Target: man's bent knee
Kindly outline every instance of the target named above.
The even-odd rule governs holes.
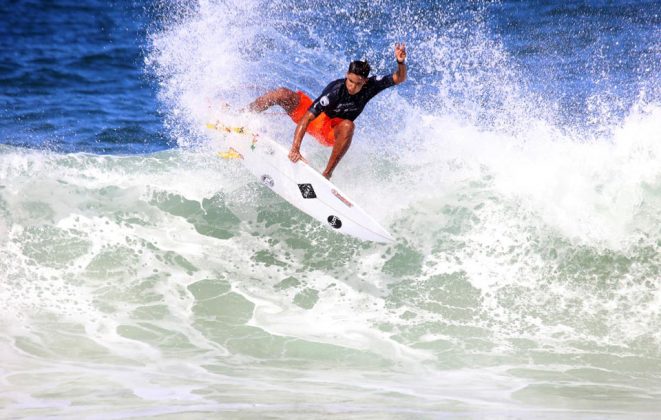
[[[287,113],[291,113],[295,109],[299,102],[299,98],[297,93],[289,89],[284,87],[280,87],[272,91],[271,94],[272,99],[271,104],[273,105],[277,104],[284,108]]]
[[[349,135],[353,134],[355,127],[355,125],[353,121],[349,120],[343,120],[343,121],[339,123],[336,127],[339,133],[343,133],[344,134]]]

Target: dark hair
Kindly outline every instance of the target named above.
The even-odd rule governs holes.
[[[349,73],[353,73],[366,78],[369,76],[370,68],[370,66],[367,61],[361,61],[357,60],[351,62],[349,68]]]

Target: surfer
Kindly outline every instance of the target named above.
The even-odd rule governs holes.
[[[370,65],[365,61],[352,61],[345,78],[336,80],[327,85],[318,98],[314,101],[301,91],[296,92],[283,87],[267,92],[249,105],[250,111],[261,112],[274,105],[280,105],[297,125],[288,158],[293,162],[305,160],[299,151],[306,132],[314,137],[323,145],[333,148],[323,176],[330,179],[335,168],[345,154],[351,144],[355,127],[354,120],[360,115],[368,101],[385,89],[404,82],[407,76],[406,53],[405,44],[397,44],[393,48],[397,64],[397,70],[392,74],[384,77],[378,76],[369,77]]]

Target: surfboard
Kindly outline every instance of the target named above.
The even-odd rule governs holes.
[[[336,232],[354,237],[362,240],[383,243],[389,243],[394,241],[393,237],[375,220],[335,185],[302,160],[296,163],[290,161],[287,149],[269,137],[253,131],[245,125],[236,124],[230,125],[218,120],[205,126],[213,142],[212,147],[220,158],[238,160],[265,186],[297,208]]]

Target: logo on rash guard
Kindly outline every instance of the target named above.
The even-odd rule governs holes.
[[[328,96],[326,95],[322,97],[319,102],[321,106],[325,107],[328,106],[329,102]]]

